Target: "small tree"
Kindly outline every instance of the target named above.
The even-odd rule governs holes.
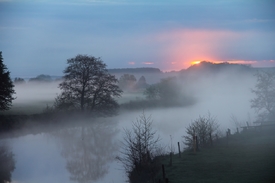
[[[148,86],[148,85],[144,76],[141,76],[137,83],[136,82],[135,88],[140,89],[147,88]]]
[[[178,82],[177,78],[173,77],[169,77],[169,78],[162,79],[160,83],[154,84],[146,88],[145,92],[144,90],[144,95],[145,95],[147,99],[155,100],[159,100],[160,101],[164,104],[173,105],[178,104],[183,102],[181,100],[183,96],[181,92],[182,92],[181,88]]]
[[[0,110],[9,110],[11,106],[12,102],[15,98],[11,95],[15,94],[14,87],[14,86],[11,79],[10,78],[10,73],[11,72],[7,71],[7,67],[4,65],[3,61],[2,52],[0,52]]]
[[[210,135],[212,138],[214,134],[217,133],[218,129],[219,126],[214,117],[213,118],[209,112],[208,116],[199,116],[199,118],[194,121],[187,127],[186,128],[186,134],[187,135],[183,136],[184,140],[184,143],[190,150],[193,146],[194,142],[194,137],[197,136],[198,142],[199,147],[202,147],[210,143]]]
[[[136,79],[134,75],[129,74],[125,74],[121,76],[119,80],[119,86],[120,88],[126,90],[124,89],[129,90],[133,90],[137,80]]]
[[[131,183],[146,182],[153,179],[157,172],[160,166],[157,166],[157,162],[155,157],[161,154],[161,149],[158,143],[160,139],[156,136],[156,132],[152,128],[152,122],[151,116],[148,117],[147,118],[143,112],[136,121],[132,123],[132,130],[124,129],[125,134],[124,138],[122,151],[121,152],[122,156],[118,158],[124,166],[125,170],[128,175],[129,180]]]
[[[64,71],[64,80],[59,86],[62,92],[56,99],[55,106],[58,109],[74,110],[78,110],[90,112],[95,112],[100,113],[104,115],[109,114],[113,114],[118,107],[118,103],[116,102],[115,97],[120,97],[122,92],[119,88],[117,84],[117,80],[114,76],[109,74],[106,68],[106,64],[99,58],[96,58],[92,56],[82,55],[78,55],[74,58],[68,59],[67,62],[68,66]]]
[[[251,107],[254,108],[258,115],[259,120],[263,121],[275,119],[275,73],[275,69],[268,71],[260,71],[256,73],[257,80],[257,84],[255,85],[255,89],[252,89],[252,94],[253,92],[256,96],[255,98],[251,100]]]
[[[145,92],[144,90],[144,95],[145,95],[147,99],[152,100],[159,100],[160,98],[160,93],[159,95],[160,91],[159,84],[153,84],[146,88]]]

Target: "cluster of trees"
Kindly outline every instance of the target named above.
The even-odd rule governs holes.
[[[193,97],[189,96],[186,95],[183,90],[180,81],[175,77],[169,77],[164,79],[163,79],[158,83],[153,84],[148,86],[144,91],[143,94],[145,97],[145,99],[132,100],[129,102],[121,104],[121,107],[125,109],[142,109],[160,107],[182,106],[192,105],[195,101]]]
[[[33,78],[30,78],[28,82],[33,83],[48,83],[54,81],[50,75],[41,74]],[[21,84],[25,84],[26,82],[23,78],[17,77],[14,80],[14,84],[16,85]]]
[[[15,85],[20,84],[25,84],[26,82],[23,78],[17,77],[14,79],[14,83]]]
[[[122,90],[127,91],[134,91],[139,89],[143,89],[149,86],[146,81],[145,77],[143,76],[142,75],[138,81],[137,81],[136,77],[134,75],[128,74],[123,74],[119,79],[119,86]]]
[[[51,77],[52,76],[42,74],[40,75],[38,75],[38,76],[34,78],[30,78],[29,81],[30,82],[49,82],[53,81]]]
[[[163,79],[158,83],[151,85],[144,91],[144,95],[145,95],[147,99],[154,100],[158,100],[174,102],[179,99],[179,98],[182,94],[182,89],[176,77],[168,77],[170,78]]]
[[[182,87],[182,84],[177,77],[169,77],[168,78],[162,79],[159,83],[153,84],[146,88],[144,92],[145,97],[151,102],[156,102],[161,106],[181,106],[192,105],[195,101],[193,97],[185,93]]]

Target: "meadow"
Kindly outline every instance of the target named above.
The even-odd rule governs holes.
[[[246,182],[255,183],[263,182],[268,183],[273,183],[275,180],[275,159],[274,155],[275,151],[275,135],[274,133],[275,127],[271,128],[253,129],[232,135],[227,139],[226,137],[214,142],[213,146],[201,149],[195,153],[195,152],[191,150],[183,152],[180,159],[179,154],[174,154],[172,157],[172,166],[170,163],[170,156],[165,156],[162,160],[162,162],[165,166],[166,179],[167,177],[171,183],[198,183],[202,182],[207,183],[227,183],[231,182],[246,183]],[[163,175],[161,171],[158,178],[162,180]]]

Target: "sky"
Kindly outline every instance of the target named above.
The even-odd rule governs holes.
[[[254,67],[275,67],[275,0],[184,0],[142,0],[136,1],[130,0],[0,0],[0,50],[12,77],[22,77],[35,76],[40,74],[61,75],[66,66],[67,59],[72,58],[79,54],[84,54],[100,58],[107,64],[107,68],[155,67],[165,71],[179,70],[187,68],[193,63],[200,61],[209,61],[217,63],[226,61],[232,63],[250,64]]]

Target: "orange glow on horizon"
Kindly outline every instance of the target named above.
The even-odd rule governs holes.
[[[201,63],[201,61],[199,61],[195,60],[197,61],[193,61],[192,60],[191,65],[196,65]]]
[[[225,58],[228,56],[223,56],[228,54],[228,46],[231,46],[232,41],[241,39],[243,37],[246,39],[253,35],[252,33],[248,32],[239,32],[222,30],[182,29],[175,29],[172,30],[161,32],[153,37],[156,41],[163,45],[167,45],[161,53],[161,57],[166,61],[162,63],[166,71],[177,71],[188,68],[193,65],[202,64],[203,61],[209,62],[215,64],[227,63],[232,64],[239,64],[250,65],[253,67],[275,67],[275,60],[252,60],[244,59],[244,60],[234,57]],[[229,44],[223,44],[228,42]]]
[[[221,58],[217,52],[220,48],[222,43],[228,40],[233,40],[239,37],[239,34],[230,31],[214,30],[209,30],[187,29],[177,29],[169,31],[158,34],[156,38],[159,42],[163,43],[170,46],[163,52],[167,60],[172,60],[174,66],[166,66],[177,70],[182,69],[186,69],[192,65],[199,64],[203,60],[212,62],[215,60],[220,60]]]

